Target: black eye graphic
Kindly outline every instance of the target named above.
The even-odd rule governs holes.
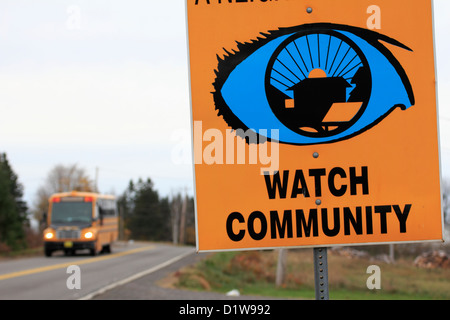
[[[380,40],[407,50],[412,51],[397,41],[375,32],[359,28],[332,24],[311,24],[274,31],[250,43],[238,44],[238,50],[219,60],[214,96],[216,108],[232,129],[251,129],[256,133],[267,132],[269,140],[271,129],[279,129],[279,142],[299,145],[329,143],[350,138],[365,131],[378,123],[398,106],[404,110],[415,104],[411,85],[402,66]]]

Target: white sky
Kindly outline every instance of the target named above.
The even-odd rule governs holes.
[[[173,155],[183,139],[189,147],[190,131],[190,115],[185,14],[184,0],[39,0],[0,0],[0,7],[0,126],[0,151],[6,153],[25,190],[25,198],[31,206],[37,188],[43,183],[49,171],[57,164],[79,164],[94,178],[95,168],[99,167],[99,187],[102,192],[123,193],[130,179],[151,177],[160,193],[164,196],[187,187],[191,195],[193,188],[192,168],[188,160],[181,164],[174,161]],[[442,172],[443,176],[450,179],[450,64],[448,60],[450,53],[450,0],[435,0],[435,21],[440,113]]]
[[[97,1],[62,0],[33,1],[1,0],[0,6],[0,107],[3,111],[0,120],[0,151],[6,152],[13,167],[25,187],[25,199],[30,202],[51,168],[57,164],[79,164],[94,178],[95,168],[99,167],[99,187],[102,192],[123,193],[130,179],[151,177],[163,196],[187,186],[192,194],[192,170],[190,164],[174,165],[171,160],[172,149],[180,140],[171,137],[178,132],[190,136],[190,116],[184,0],[158,1],[154,0],[132,1]]]

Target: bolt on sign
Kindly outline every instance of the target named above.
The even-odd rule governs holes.
[[[440,164],[437,119],[432,2],[425,0],[377,0],[372,2],[356,0],[187,0],[194,161],[196,193],[197,244],[200,251],[234,250],[268,248],[394,243],[443,240],[443,232],[440,183]]]

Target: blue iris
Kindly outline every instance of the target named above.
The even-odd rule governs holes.
[[[359,28],[328,24],[319,24],[314,30],[314,25],[309,25],[304,31],[301,27],[283,30],[281,36],[275,33],[244,58],[240,57],[234,63],[232,71],[227,74],[223,84],[217,88],[217,93],[224,101],[219,106],[216,99],[217,108],[221,110],[225,120],[236,130],[238,124],[259,133],[266,132],[269,139],[271,130],[278,129],[279,135],[278,140],[283,143],[303,145],[325,143],[329,143],[350,138],[367,130],[383,119],[396,107],[407,109],[415,103],[411,87],[402,67],[389,51],[378,41],[380,39],[403,48],[409,49],[394,40],[377,33]],[[295,130],[275,114],[268,95],[268,86],[274,87],[277,94],[287,99],[294,99],[292,87],[306,79],[312,70],[321,69],[327,77],[342,78],[349,84],[344,96],[347,101],[356,90],[355,74],[363,67],[368,70],[370,90],[361,112],[341,130],[320,135],[310,134],[303,134],[301,130]],[[229,63],[236,57],[232,55],[222,62]],[[220,77],[221,68],[218,73]]]

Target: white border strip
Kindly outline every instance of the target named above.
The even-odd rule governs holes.
[[[190,53],[189,30],[189,21],[188,2],[187,0],[184,2],[185,4],[186,33],[187,55],[188,75],[189,93],[190,113],[191,136],[191,140],[192,154],[191,152],[192,160],[193,184],[194,200],[195,222],[195,226],[196,244],[197,252],[199,252],[198,219],[197,191],[196,186],[195,157],[195,144],[194,129],[193,106],[192,95],[191,72],[191,60]]]
[[[90,300],[96,296],[97,296],[115,288],[121,286],[145,276],[155,272],[172,264],[196,252],[194,250],[190,250],[188,251],[149,269],[133,275],[129,277],[104,287],[87,295],[78,299],[79,300]]]
[[[435,1],[431,0],[432,22],[433,44],[434,61],[435,81],[436,102],[437,126],[438,149],[439,157],[439,170],[440,182],[441,204],[441,213],[442,235],[443,241],[445,241],[445,219],[444,210],[443,193],[442,162],[442,156],[440,121],[439,96],[438,79],[437,58],[436,35],[435,9]]]

